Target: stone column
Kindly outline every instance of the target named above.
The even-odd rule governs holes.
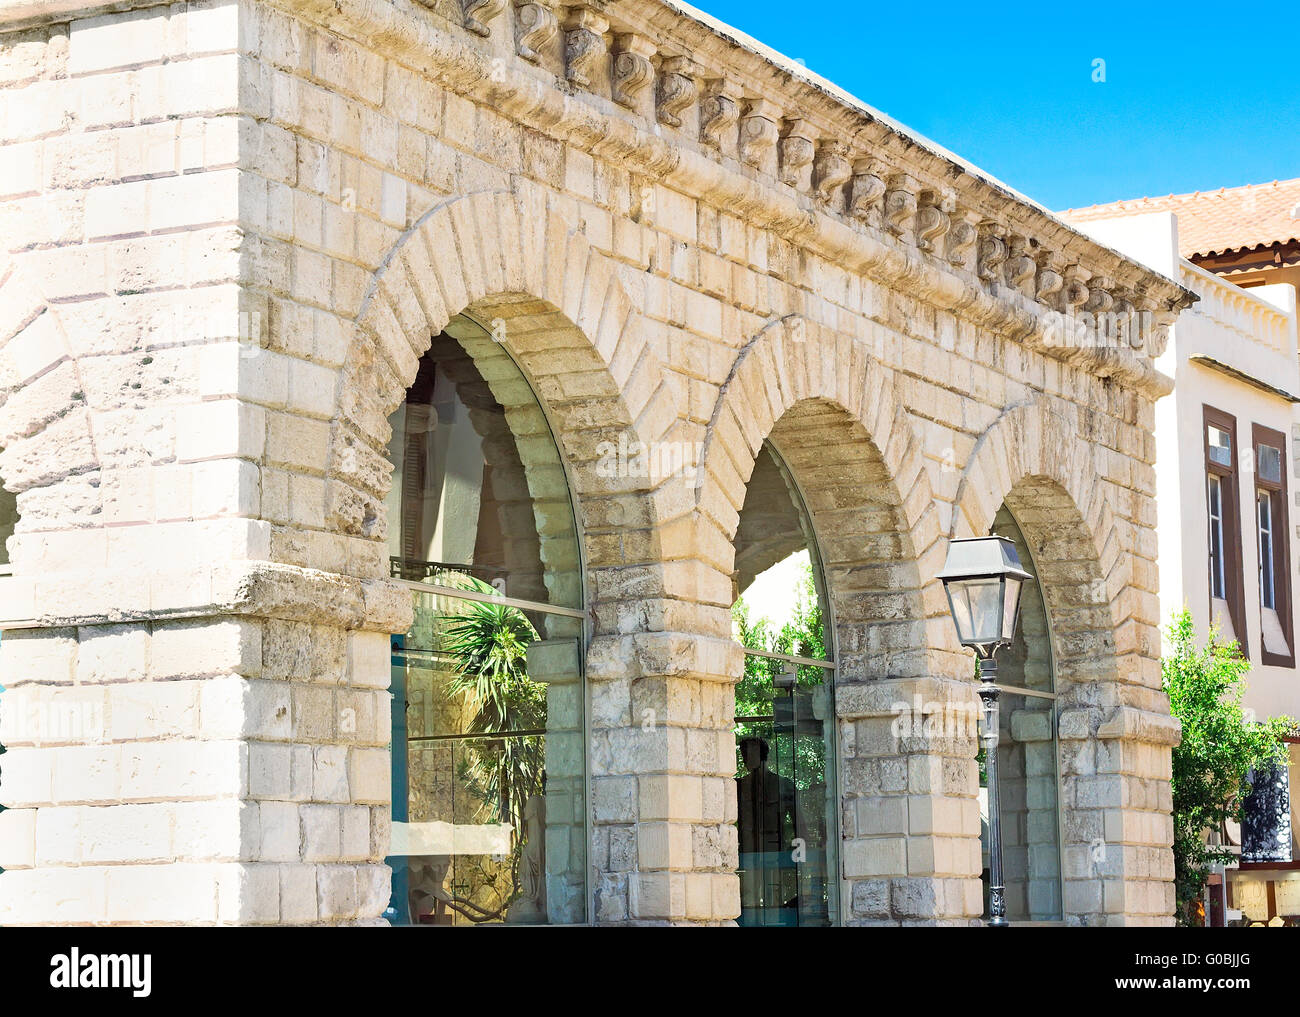
[[[588,678],[592,699],[593,860],[597,922],[643,924],[732,923],[740,912],[735,787],[734,684],[743,669],[743,653],[735,641],[711,636],[659,632],[597,638],[589,653]]]
[[[979,708],[971,684],[949,679],[917,678],[842,684],[835,690],[841,735],[842,863],[845,889],[843,907],[846,925],[966,924],[982,914],[976,720]]]
[[[1064,839],[1064,894],[1066,913],[1083,924],[1171,924],[1174,907],[1173,839],[1170,750],[1182,737],[1179,722],[1166,714],[1120,705],[1110,709],[1079,707],[1062,711],[1059,727],[1062,759],[1062,792],[1066,805]]]

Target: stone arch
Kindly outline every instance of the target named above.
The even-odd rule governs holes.
[[[0,482],[12,497],[14,517],[26,513],[30,519],[39,516],[48,528],[62,528],[69,514],[98,512],[98,497],[58,497],[55,490],[68,482],[88,483],[92,492],[97,486],[94,479],[100,464],[77,362],[57,314],[31,278],[13,258],[0,264]],[[22,573],[24,562],[20,539],[11,564],[15,572]]]
[[[820,560],[836,640],[834,700],[840,841],[838,847],[839,900],[850,923],[875,910],[863,907],[864,893],[883,891],[884,913],[893,916],[888,876],[904,879],[919,870],[896,852],[909,835],[905,793],[911,768],[940,774],[951,748],[937,739],[894,737],[895,705],[919,694],[932,701],[947,695],[933,680],[931,627],[946,621],[946,604],[925,598],[921,569],[936,571],[944,546],[921,443],[895,391],[893,374],[874,361],[861,342],[798,316],[770,324],[747,345],[718,399],[703,460],[706,472],[699,494],[698,531],[717,547],[718,568],[756,570],[765,564],[735,554],[742,508],[747,524],[754,507],[745,502],[753,482],[764,482],[756,466],[764,441],[769,442],[802,495]],[[777,542],[765,551],[770,557],[784,550]]]
[[[1004,502],[1021,529],[1039,567],[1039,582],[1051,624],[1059,692],[1077,696],[1097,677],[1114,677],[1117,661],[1113,605],[1131,579],[1118,525],[1101,489],[1095,447],[1080,440],[1068,416],[1045,399],[1007,409],[978,441],[959,485],[950,537],[986,535]]]
[[[744,349],[715,406],[702,459],[705,470],[697,497],[701,546],[712,547],[712,562],[729,576],[737,569],[734,544],[745,499],[762,443],[769,439],[802,489],[818,540],[839,638],[841,682],[927,674],[927,627],[942,603],[926,604],[920,579],[922,559],[929,562],[939,550],[940,529],[919,439],[894,393],[892,374],[875,363],[860,342],[794,315],[768,325]]]
[[[1134,591],[1145,588],[1138,558],[1125,540],[1124,521],[1113,511],[1103,490],[1107,452],[1080,439],[1068,410],[1043,400],[1007,409],[978,442],[958,489],[952,536],[987,534],[1003,505],[1016,522],[1032,557],[1047,617],[1058,709],[1058,755],[1062,824],[1064,907],[1067,922],[1089,924],[1105,921],[1125,892],[1126,880],[1147,878],[1152,853],[1142,832],[1118,819],[1129,797],[1147,796],[1153,808],[1159,797],[1158,780],[1132,778],[1136,760],[1169,745],[1168,707],[1160,688],[1156,628],[1142,618],[1145,602]]]
[[[609,260],[591,247],[581,230],[568,222],[542,191],[522,183],[515,191],[486,191],[447,200],[426,212],[400,239],[379,268],[356,319],[353,344],[340,378],[336,417],[332,420],[326,484],[327,520],[338,533],[377,540],[390,469],[386,459],[388,419],[414,378],[420,356],[456,315],[465,314],[482,325],[519,366],[542,405],[570,472],[581,527],[587,537],[587,565],[597,584],[610,591],[626,586],[641,599],[663,589],[657,573],[659,497],[646,478],[630,475],[606,476],[598,469],[604,442],[657,440],[676,420],[676,393],[652,347],[640,311]]]

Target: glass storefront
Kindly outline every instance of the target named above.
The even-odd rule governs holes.
[[[737,535],[738,599],[734,613],[737,638],[746,649],[745,672],[736,689],[737,805],[741,898],[741,926],[824,926],[836,923],[838,915],[835,725],[833,698],[834,674],[823,580],[808,516],[796,486],[774,450],[765,445],[752,476]]]
[[[585,699],[582,674],[585,628],[578,538],[568,484],[554,439],[530,385],[504,349],[477,323],[459,316],[433,341],[402,407],[393,415],[390,458],[395,470],[388,502],[390,573],[412,589],[415,617],[410,631],[394,637],[392,655],[393,735],[392,897],[386,916],[393,924],[573,923],[586,921]]]

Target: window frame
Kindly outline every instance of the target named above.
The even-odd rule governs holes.
[[[1213,578],[1209,571],[1211,566],[1209,519],[1209,476],[1217,476],[1220,481],[1220,507],[1223,529],[1222,543],[1224,564],[1225,598],[1237,643],[1245,659],[1250,659],[1249,642],[1244,599],[1244,570],[1241,529],[1240,490],[1238,482],[1238,449],[1237,422],[1235,417],[1207,404],[1203,404],[1202,434],[1207,516],[1206,545],[1206,563],[1209,586],[1207,592],[1207,606],[1213,619]],[[1227,432],[1231,443],[1230,464],[1225,466],[1211,460],[1208,430],[1212,426]]]
[[[1261,661],[1264,665],[1294,668],[1295,664],[1295,649],[1293,627],[1290,538],[1289,529],[1286,435],[1281,431],[1254,422],[1252,426],[1252,449],[1255,456],[1254,498],[1258,549],[1259,520],[1258,515],[1259,495],[1267,493],[1270,506],[1274,605],[1288,648],[1287,655],[1273,653],[1264,646],[1262,636],[1263,613],[1264,608],[1262,592],[1260,600],[1261,622]],[[1261,445],[1276,448],[1280,457],[1279,480],[1275,482],[1263,479],[1259,466]],[[1263,561],[1258,563],[1262,574]]]
[[[1214,473],[1207,473],[1207,498],[1209,533],[1208,547],[1210,575],[1210,599],[1226,599],[1229,586],[1227,579],[1228,572],[1225,559],[1226,536],[1224,530],[1224,495],[1225,489],[1224,478]],[[1221,588],[1222,596],[1216,595]],[[1216,537],[1218,550],[1216,555]]]

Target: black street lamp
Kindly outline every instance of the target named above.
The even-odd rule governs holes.
[[[1003,536],[951,540],[945,565],[938,577],[943,583],[960,643],[974,649],[978,659],[980,683],[979,693],[983,706],[983,740],[988,791],[989,831],[990,927],[1006,927],[997,773],[997,751],[999,739],[999,690],[996,684],[997,670],[994,655],[999,647],[1010,644],[1014,638],[1023,583],[1032,577],[1023,570],[1013,542]]]

